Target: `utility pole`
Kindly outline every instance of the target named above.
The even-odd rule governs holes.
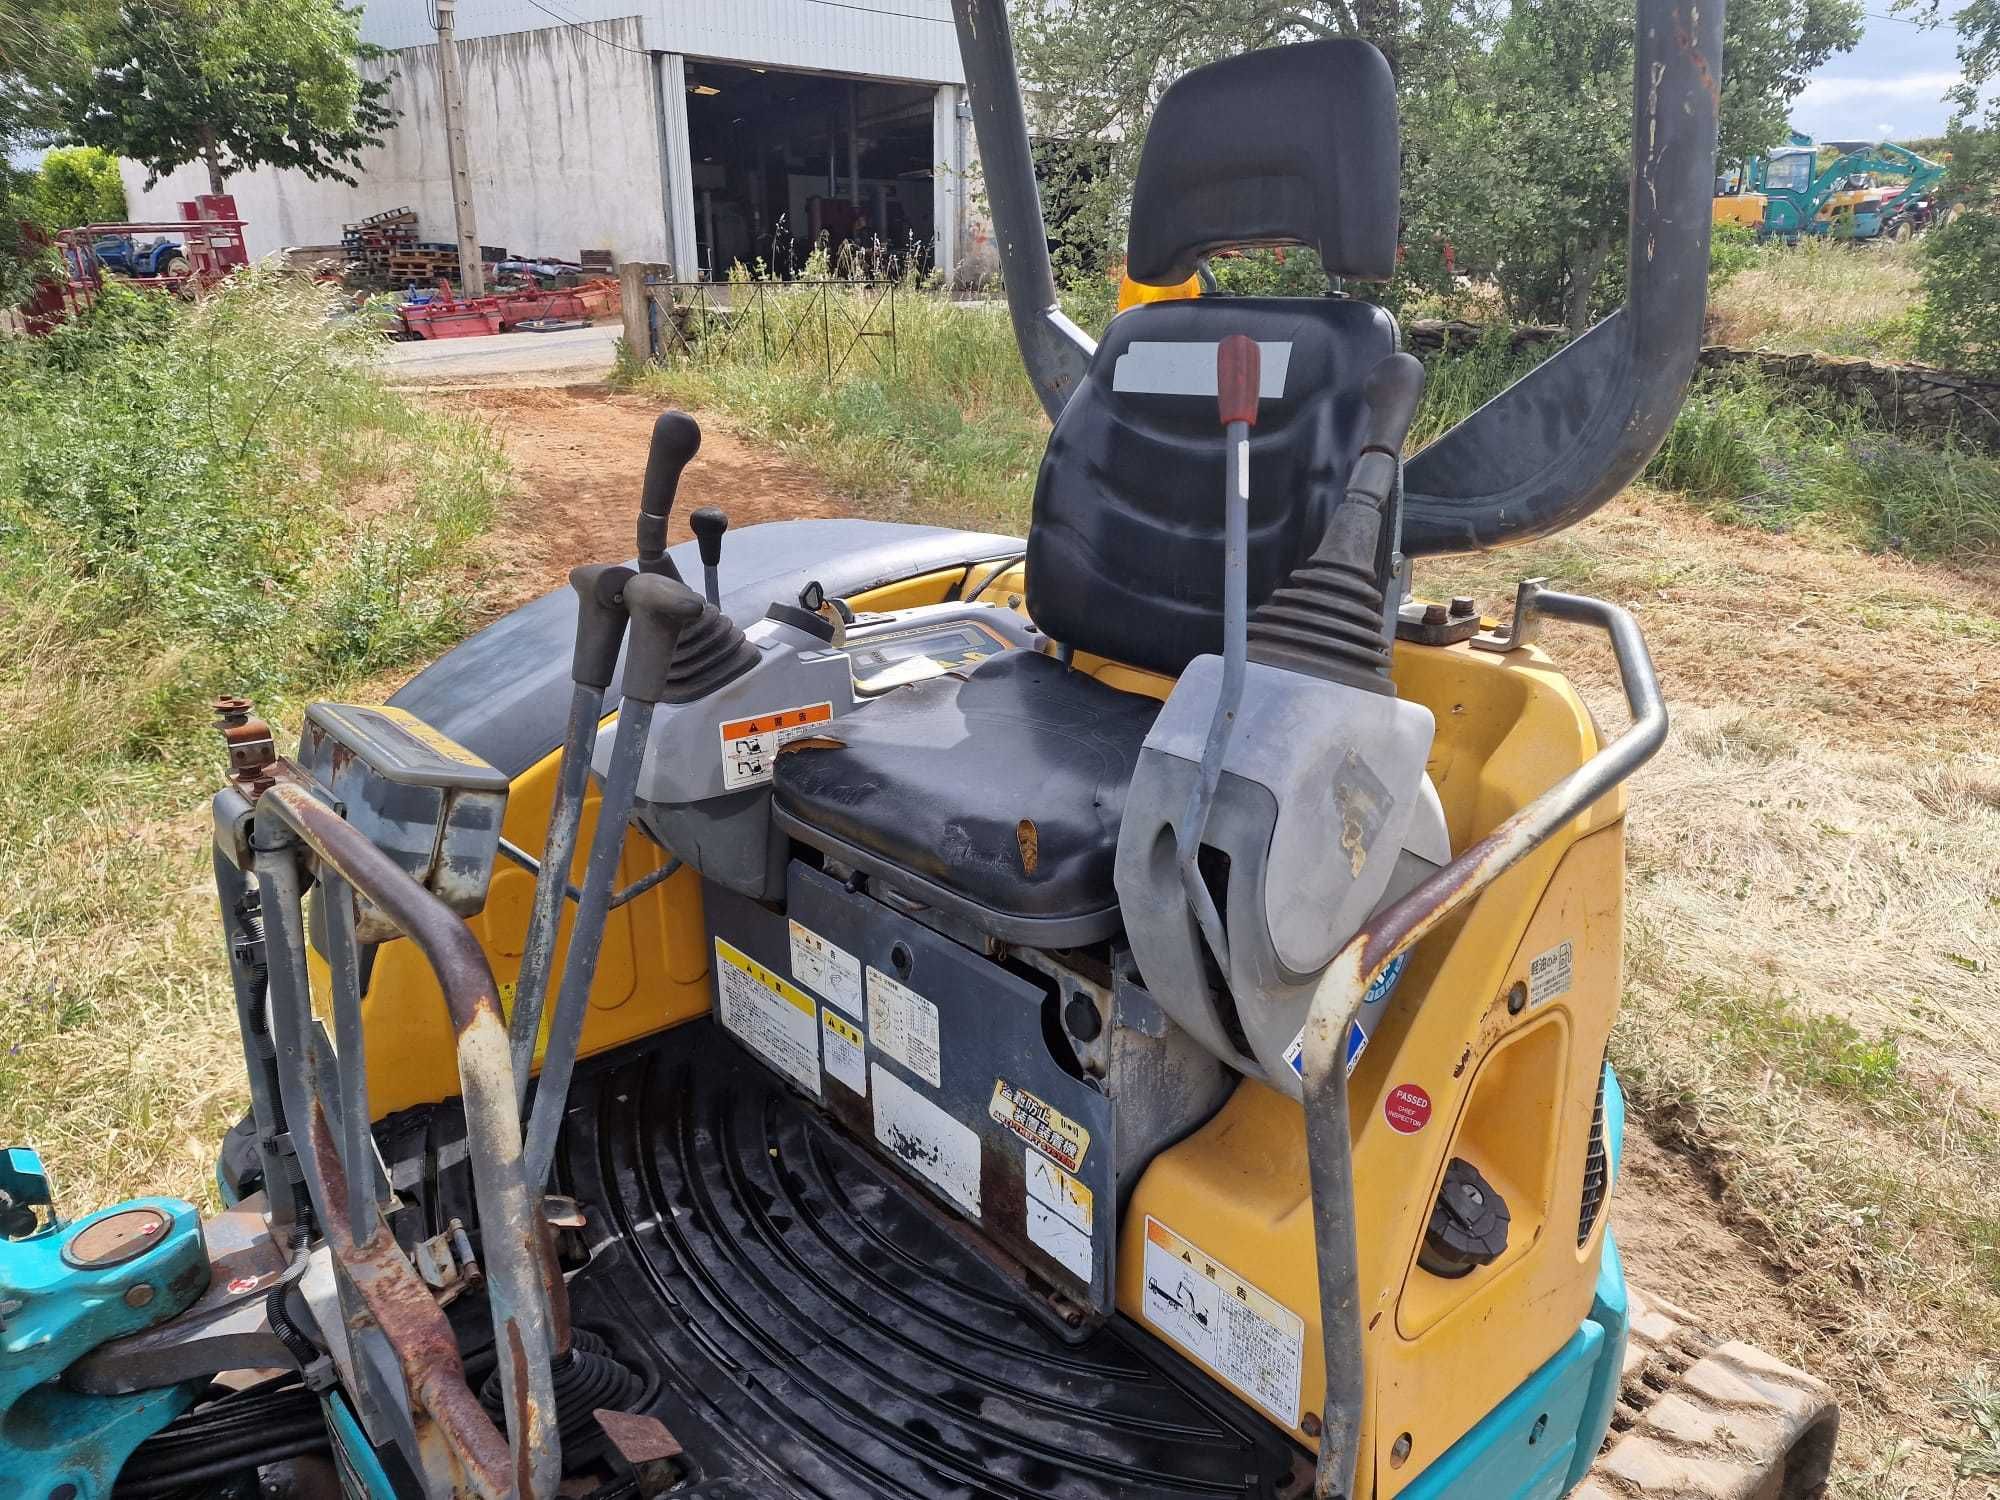
[[[453,39],[455,0],[435,0],[439,72],[445,118],[449,166],[462,288],[467,299],[485,295],[483,265],[472,200],[462,92]]]

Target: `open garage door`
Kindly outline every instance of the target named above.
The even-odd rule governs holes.
[[[823,246],[838,270],[854,265],[874,276],[931,268],[937,254],[933,138],[935,87],[720,64],[687,59],[684,69],[697,264],[703,276],[722,280],[736,263],[787,279],[804,274],[814,246]]]

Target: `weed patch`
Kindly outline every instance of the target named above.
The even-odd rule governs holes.
[[[112,287],[90,315],[45,340],[0,343],[0,397],[11,417],[0,433],[0,876],[0,1116],[10,1138],[44,1145],[70,1212],[142,1188],[207,1199],[215,1141],[242,1105],[242,1062],[212,917],[202,805],[221,767],[207,704],[218,693],[251,691],[269,717],[435,651],[471,622],[460,570],[489,516],[504,471],[497,444],[483,429],[409,408],[371,375],[367,334],[328,320],[325,299],[304,283],[258,271],[189,306]]]

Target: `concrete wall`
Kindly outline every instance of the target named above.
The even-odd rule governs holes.
[[[573,260],[581,248],[610,249],[616,260],[669,260],[654,63],[641,49],[642,20],[631,16],[595,23],[592,30],[618,47],[561,25],[460,42],[457,49],[464,90],[476,220],[481,243]],[[251,255],[263,256],[285,245],[338,243],[342,224],[407,205],[418,211],[420,239],[451,242],[454,233],[434,46],[413,46],[370,68],[378,76],[393,67],[391,103],[401,116],[381,149],[367,153],[354,171],[358,188],[264,168],[232,177],[225,185],[237,198]],[[147,191],[144,169],[129,161],[121,166],[133,218],[177,218],[176,203],[206,189],[206,169],[184,166]]]

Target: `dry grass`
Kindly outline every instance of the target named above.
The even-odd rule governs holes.
[[[1912,357],[1915,342],[1911,316],[1920,298],[1916,242],[1842,242],[1810,238],[1791,248],[1774,242],[1763,249],[1756,264],[1730,278],[1711,297],[1708,321],[1709,341],[1739,347],[1904,360]]]
[[[1504,598],[1514,577],[1536,571],[1628,604],[1645,624],[1675,721],[1668,746],[1634,784],[1629,832],[1628,987],[1613,1051],[1643,1127],[1667,1152],[1644,1144],[1617,1211],[1634,1276],[1732,1335],[1760,1342],[1832,1380],[1845,1406],[1839,1496],[1987,1495],[1960,1479],[1954,1445],[1979,1439],[1964,1394],[2000,1336],[2000,982],[2000,677],[1982,646],[2000,633],[1993,574],[1970,575],[1792,537],[1755,537],[1693,517],[1674,501],[1634,495],[1556,542],[1467,566],[1439,564],[1431,589]],[[1557,634],[1550,645],[1608,725],[1624,713],[1600,647]]]

